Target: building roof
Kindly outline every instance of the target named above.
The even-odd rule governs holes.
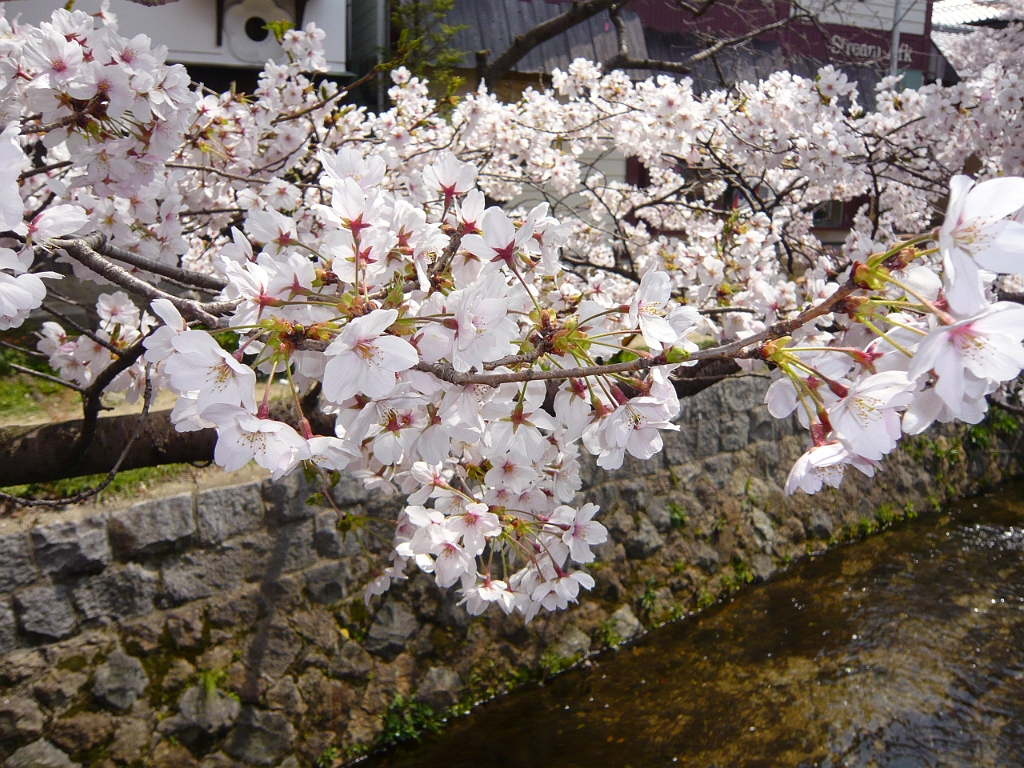
[[[996,0],[935,0],[932,12],[932,20],[933,28],[948,31],[965,31],[973,26],[985,25],[987,23],[1009,21],[1013,15],[1008,5]]]

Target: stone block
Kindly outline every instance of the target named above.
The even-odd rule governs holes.
[[[87,578],[73,592],[73,598],[76,606],[85,620],[90,621],[104,617],[119,619],[143,615],[153,610],[153,602],[159,588],[159,575],[133,562],[121,568],[108,568],[103,573]]]
[[[66,709],[73,704],[78,697],[81,689],[88,681],[88,677],[85,673],[56,669],[52,669],[32,684],[32,691],[37,700],[51,712],[58,713]]]
[[[758,553],[751,558],[750,564],[750,569],[755,581],[760,582],[767,580],[777,570],[768,554]]]
[[[293,718],[298,717],[305,713],[307,708],[293,678],[286,675],[267,691],[265,696],[266,704],[269,709],[282,711]]]
[[[165,615],[155,613],[146,615],[137,620],[121,624],[121,632],[123,640],[129,648],[133,649],[137,648],[144,655],[155,651],[163,644],[165,629]]]
[[[697,540],[692,543],[691,548],[690,562],[702,570],[711,573],[718,569],[720,562],[720,556],[718,552],[706,542]]]
[[[181,650],[194,650],[200,648],[203,643],[203,613],[200,607],[190,606],[179,610],[167,616],[166,627],[169,638],[175,647]]]
[[[169,558],[162,568],[163,585],[162,600],[171,606],[236,590],[243,585],[244,553],[239,547],[209,551],[191,551]]]
[[[806,527],[807,534],[810,538],[827,540],[831,538],[835,528],[833,519],[820,509],[814,507],[811,511]]]
[[[354,696],[351,686],[339,681],[326,678],[319,669],[309,669],[298,679],[298,688],[308,706],[307,721],[320,727],[343,732],[350,713],[355,714],[361,710],[352,711]]]
[[[697,456],[697,436],[698,430],[697,423],[689,420],[677,419],[676,423],[680,426],[680,430],[676,432],[662,432],[666,462],[669,467],[676,467],[694,460]]]
[[[30,583],[36,579],[39,573],[33,561],[28,534],[21,532],[0,537],[0,593],[7,593],[22,585]]]
[[[704,458],[713,456],[719,453],[720,449],[720,434],[719,436],[720,422],[715,418],[709,418],[702,415],[696,424],[697,434],[696,458]]]
[[[11,687],[20,683],[38,674],[47,668],[47,662],[39,651],[26,649],[13,652],[0,658],[0,686]]]
[[[748,411],[748,440],[751,442],[774,442],[776,435],[776,429],[775,425],[777,420],[769,413],[767,406],[760,405]]]
[[[403,605],[388,599],[378,611],[368,633],[365,645],[367,650],[373,653],[387,655],[400,653],[419,628],[416,617]]]
[[[323,609],[312,611],[302,611],[291,614],[290,621],[293,628],[310,644],[327,655],[332,655],[337,652],[341,638],[337,623],[332,615]]]
[[[107,532],[107,514],[98,514],[76,520],[64,520],[33,528],[31,535],[36,561],[44,574],[59,577],[81,573],[101,571],[112,558]]]
[[[643,633],[643,627],[628,605],[621,605],[611,616],[609,620],[612,632],[623,642],[628,641]]]
[[[281,524],[309,519],[315,516],[319,508],[306,503],[311,496],[323,489],[309,484],[301,472],[293,472],[277,481],[265,480],[262,484],[262,495],[265,505],[268,520],[275,524]]]
[[[325,558],[338,559],[357,556],[361,553],[362,549],[355,533],[349,533],[346,537],[338,528],[338,514],[333,510],[325,510],[317,514],[315,520],[314,546],[318,555]]]
[[[75,632],[77,625],[76,616],[64,588],[47,584],[26,588],[15,594],[14,600],[22,630],[49,640],[58,640],[69,636]]]
[[[264,515],[263,500],[261,494],[261,482],[253,482],[224,488],[216,488],[200,492],[197,497],[196,505],[199,541],[205,545],[220,543],[231,537],[256,530],[263,525]]]
[[[188,492],[170,497],[143,502],[112,514],[109,523],[110,538],[116,556],[120,559],[133,559],[172,551],[187,546],[196,534],[192,496]]]
[[[136,764],[141,757],[143,750],[149,746],[152,736],[152,727],[148,721],[136,718],[125,718],[117,725],[113,741],[108,749],[108,753],[112,759],[121,764]]]
[[[437,714],[458,702],[463,688],[463,683],[458,673],[447,667],[430,667],[417,689],[414,700],[430,705]],[[589,636],[587,639],[587,650],[589,650]]]
[[[346,471],[341,471],[339,475],[339,481],[330,491],[332,498],[339,507],[345,508],[369,500],[370,494],[361,481]]]
[[[11,743],[41,736],[45,721],[42,711],[36,702],[31,699],[19,696],[5,696],[0,699],[0,743]]]
[[[771,521],[767,515],[761,510],[755,509],[751,514],[750,521],[754,536],[759,546],[763,552],[767,553],[771,551],[774,545],[775,539],[774,529]]]
[[[268,766],[277,764],[285,754],[291,750],[296,738],[296,732],[287,717],[277,712],[265,712],[246,706],[224,744],[224,750],[228,755],[244,762],[261,766]]]
[[[574,659],[582,656],[589,652],[592,646],[592,641],[590,637],[576,626],[569,625],[562,632],[554,647],[555,654],[561,659]]]
[[[315,529],[313,520],[307,520],[278,528],[273,533],[275,559],[280,557],[282,561],[282,572],[287,573],[306,568],[317,562],[317,556],[314,544],[314,533]]]
[[[659,533],[666,534],[670,532],[673,527],[672,514],[669,504],[673,504],[686,510],[686,504],[682,502],[678,493],[673,493],[670,498],[658,496],[651,499],[647,506],[647,515],[650,520]]]
[[[18,647],[17,630],[17,623],[15,614],[9,599],[4,598],[0,598],[0,656],[5,655],[13,651]]]
[[[92,688],[93,695],[105,706],[118,711],[127,710],[142,695],[149,681],[141,662],[119,650],[113,652],[96,671]]]
[[[628,535],[625,544],[626,554],[630,559],[641,560],[649,558],[664,545],[664,540],[652,522],[646,517],[642,517],[639,526]]]
[[[183,692],[178,701],[178,714],[160,722],[158,729],[162,734],[173,735],[187,742],[195,741],[202,733],[212,735],[225,731],[236,721],[241,710],[241,705],[235,699],[216,688],[208,692],[200,685],[195,685]]]
[[[725,380],[719,385],[721,402],[725,409],[734,414],[743,414],[763,403],[768,384],[764,376],[744,376]]]
[[[748,414],[744,413],[720,424],[720,450],[730,452],[740,450],[748,445],[750,420]]]
[[[733,468],[733,455],[726,453],[722,453],[707,459],[703,462],[704,476],[711,484],[720,489],[726,486],[731,477]]]
[[[271,621],[261,624],[250,640],[248,647],[241,658],[246,667],[254,676],[271,680],[277,679],[284,674],[294,662],[303,644],[301,638],[286,622],[283,618],[279,617]]]
[[[416,664],[409,654],[399,654],[391,663],[376,663],[374,674],[364,692],[359,704],[360,708],[367,712],[381,714],[386,711],[397,696],[407,697],[411,693],[412,683],[412,674]]]
[[[242,553],[242,561],[245,579],[251,581],[262,581],[309,567],[318,560],[314,546],[314,520],[306,520],[286,524],[231,541],[225,547],[238,548]]]
[[[208,605],[208,620],[212,628],[231,629],[241,626],[253,626],[259,617],[264,599],[258,587],[251,587],[243,593],[236,593],[232,595],[225,595],[211,601]]]
[[[648,501],[648,483],[643,481],[627,480],[623,481],[620,477],[619,490],[619,496],[626,511],[632,513],[646,508]],[[624,473],[624,477],[630,477],[630,474]]]
[[[59,747],[71,754],[90,750],[104,743],[113,733],[114,728],[113,721],[110,715],[105,713],[80,712],[70,717],[55,720],[49,730],[50,739]]]
[[[184,685],[196,672],[196,667],[184,659],[176,658],[171,661],[170,667],[164,675],[160,682],[161,688],[165,691],[173,691]],[[205,669],[211,669],[215,667],[203,665]],[[228,652],[228,657],[230,660],[230,652]]]
[[[71,762],[68,755],[43,738],[26,746],[22,747],[12,754],[4,763],[4,768],[80,768],[80,763]]]
[[[357,681],[364,681],[368,679],[373,669],[373,660],[369,653],[357,643],[346,639],[338,653],[332,658],[329,669],[330,674],[335,677],[349,679]]]
[[[721,399],[721,391],[728,384],[720,383],[699,392],[689,399],[691,411],[696,418],[715,422],[719,420],[724,410]]]

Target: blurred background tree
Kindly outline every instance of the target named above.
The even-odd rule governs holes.
[[[392,39],[395,43],[395,50],[405,52],[402,62],[414,76],[429,78],[432,94],[453,94],[464,79],[454,74],[454,69],[464,65],[465,52],[453,48],[452,41],[456,34],[468,28],[466,24],[451,24],[447,22],[454,5],[454,0],[393,0],[391,8]]]

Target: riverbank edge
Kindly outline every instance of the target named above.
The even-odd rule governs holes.
[[[277,483],[255,480],[227,487],[196,489],[118,509],[85,508],[23,520],[18,530],[0,536],[0,761],[27,749],[62,755],[53,759],[94,766],[332,765],[441,724],[444,718],[525,682],[563,670],[595,651],[632,640],[652,626],[693,613],[801,558],[1022,474],[1022,442],[1002,413],[979,427],[940,427],[905,442],[872,481],[852,471],[839,490],[785,498],[781,490],[790,466],[805,447],[805,434],[791,420],[775,421],[762,404],[768,380],[756,376],[728,379],[683,402],[679,433],[665,433],[665,450],[646,463],[631,459],[613,474],[585,464],[583,499],[599,504],[610,536],[590,570],[598,585],[576,607],[523,624],[519,617],[470,617],[421,573],[364,607],[361,588],[372,575],[354,536],[342,536],[334,509],[305,503],[314,492],[298,474]],[[360,515],[393,515],[401,501],[366,491],[347,475],[331,492],[338,507]]]

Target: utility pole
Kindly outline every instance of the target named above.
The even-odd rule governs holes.
[[[898,75],[899,67],[900,26],[902,19],[900,12],[900,0],[894,0],[893,22],[891,44],[890,59],[890,75],[894,76]]]

